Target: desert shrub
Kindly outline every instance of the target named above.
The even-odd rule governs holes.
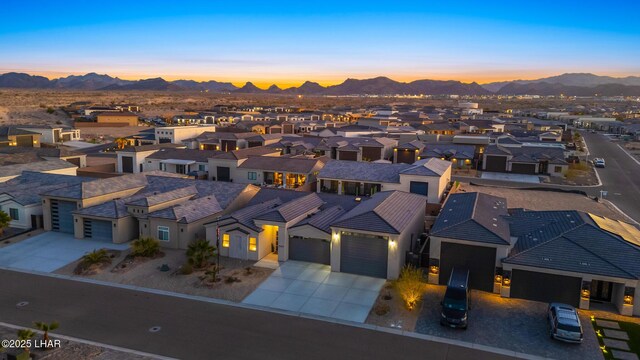
[[[401,271],[399,279],[395,283],[397,290],[408,309],[411,310],[416,306],[422,295],[424,287],[422,280],[422,271],[410,265],[406,265]]]
[[[213,264],[205,273],[205,279],[206,279],[211,282],[215,282],[219,281],[218,275],[220,271],[220,267],[216,264]]]
[[[245,275],[252,275],[254,273],[254,269],[251,267],[249,266],[244,268],[245,271],[244,272]]]
[[[238,278],[234,276],[227,276],[224,281],[228,284],[231,284],[235,282],[240,282],[242,281]]]
[[[193,273],[193,266],[188,262],[183,265],[182,265],[180,269],[180,273],[183,275],[188,275]]]
[[[189,244],[186,253],[188,261],[193,267],[201,269],[206,267],[208,265],[209,261],[215,254],[216,248],[210,244],[206,239],[198,239]]]
[[[131,256],[136,257],[152,257],[160,253],[160,245],[159,241],[153,238],[149,237],[143,237],[133,241],[131,244]]]
[[[376,315],[381,316],[385,315],[390,311],[390,307],[388,304],[384,303],[379,303],[375,305],[373,310]]]

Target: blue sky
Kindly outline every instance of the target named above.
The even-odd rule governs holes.
[[[640,75],[640,26],[630,14],[637,14],[640,6],[632,1],[584,2],[538,1],[531,4],[517,1],[481,2],[460,1],[431,4],[427,1],[394,3],[338,1],[311,2],[307,1],[250,2],[181,1],[177,2],[150,1],[106,2],[3,0],[0,28],[0,72],[20,71],[54,77],[95,72],[131,79],[159,76],[169,79],[187,78],[199,80],[215,79],[239,84],[250,81],[262,86],[274,83],[284,86],[298,85],[306,79],[328,84],[340,82],[348,77],[363,78],[381,75],[404,81],[426,78],[484,82],[520,78],[534,78],[568,72],[590,72],[615,76]]]

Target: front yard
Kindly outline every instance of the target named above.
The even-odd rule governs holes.
[[[54,273],[71,276],[81,276],[92,279],[103,281],[200,296],[215,298],[239,302],[250,293],[265,279],[270,275],[273,270],[253,266],[254,262],[221,257],[220,261],[221,269],[218,275],[220,281],[213,283],[200,279],[206,277],[205,270],[195,270],[189,274],[183,274],[179,268],[187,263],[187,258],[184,250],[162,249],[164,256],[147,259],[137,259],[133,261],[127,257],[131,250],[124,250],[111,259],[111,263],[97,270],[93,269],[93,274],[77,275],[74,271],[81,260],[75,261],[55,271]]]

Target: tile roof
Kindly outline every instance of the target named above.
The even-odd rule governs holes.
[[[401,174],[409,175],[432,176],[442,176],[447,170],[451,168],[451,162],[437,158],[431,158],[419,160],[413,164],[408,168],[401,170]]]
[[[468,193],[458,193],[450,195],[431,230],[431,235],[441,237],[501,245],[510,245],[510,233],[509,224],[505,218],[508,214],[506,204],[506,199],[482,193],[472,192]]]
[[[400,164],[377,163],[361,162],[341,160],[334,160],[327,163],[319,173],[317,178],[375,182],[399,183],[400,179],[399,175],[401,171],[413,166],[408,164]]]
[[[347,212],[341,206],[337,205],[332,207],[331,207],[313,214],[302,220],[290,228],[301,227],[299,226],[309,225],[329,234],[331,233],[330,227],[332,223],[343,215]]]
[[[451,144],[445,143],[447,144],[428,144],[419,156],[424,157],[434,157],[439,158],[443,157],[447,158],[466,159],[473,159],[475,154],[475,147],[471,145]]]
[[[400,234],[409,226],[415,217],[417,212],[424,214],[427,201],[425,196],[399,191],[386,191],[379,192],[355,207],[331,224],[332,227],[384,233],[389,234]]]
[[[166,143],[162,143],[160,144],[147,145],[133,146],[127,146],[122,150],[119,151],[126,152],[141,152],[157,150],[164,149],[177,149],[179,148],[184,150],[185,146],[180,144]]]
[[[4,193],[8,195],[15,201],[24,206],[41,203],[40,192],[52,190],[86,181],[92,181],[96,178],[77,177],[77,176],[24,171],[21,175],[0,184],[0,194]]]
[[[214,156],[222,153],[222,151],[210,150],[186,149],[161,149],[148,157],[147,155],[147,159],[164,160],[174,159],[183,160],[192,160],[198,162],[208,162],[208,159]]]
[[[485,150],[485,154],[490,155],[513,155],[510,161],[514,162],[535,163],[546,160],[553,164],[568,164],[564,159],[564,150],[560,148],[550,148],[530,146],[514,147],[504,147],[496,145],[488,145]]]
[[[245,159],[251,156],[260,156],[269,154],[273,154],[279,152],[275,149],[270,147],[264,146],[257,146],[259,147],[254,147],[236,150],[228,152],[224,152],[213,156],[213,158],[218,159],[232,159],[234,160]]]
[[[64,169],[77,168],[77,166],[64,160],[58,159],[53,159],[51,160],[44,160],[33,162],[17,164],[13,164],[5,165],[0,166],[0,176],[4,177],[6,176],[19,175],[26,171],[30,171],[43,172]]]
[[[302,197],[289,201],[268,212],[259,215],[254,218],[254,220],[259,220],[279,222],[289,222],[297,217],[301,216],[321,207],[324,203],[320,197],[315,193],[310,193]]]
[[[316,170],[329,160],[327,157],[311,158],[299,158],[283,157],[261,156],[249,156],[238,168],[276,171],[306,174],[311,173],[314,169]]]
[[[198,192],[195,185],[187,186],[164,192],[159,192],[155,191],[149,195],[137,198],[132,199],[126,202],[126,205],[140,206],[149,207],[170,201],[193,196],[199,193]]]
[[[247,206],[228,215],[221,218],[220,223],[225,225],[237,222],[255,231],[262,231],[253,221],[255,217],[272,210],[283,203],[279,198],[274,198],[258,204]]]

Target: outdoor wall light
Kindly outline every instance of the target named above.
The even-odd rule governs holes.
[[[495,283],[502,283],[502,276],[500,275],[495,275]]]
[[[435,265],[431,265],[433,266],[430,266],[429,271],[430,273],[435,275],[439,274],[439,266]]]
[[[511,282],[510,278],[506,277],[504,277],[503,280],[503,286],[508,287],[509,287]]]
[[[581,292],[581,297],[584,299],[588,299],[590,296],[590,290],[588,289],[582,289]]]
[[[625,295],[623,300],[625,305],[632,305],[633,303],[633,296],[629,295]]]

